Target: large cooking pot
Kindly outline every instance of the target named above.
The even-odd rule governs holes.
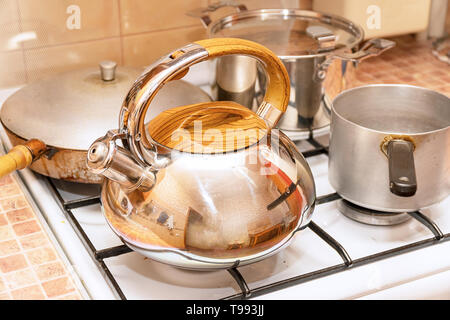
[[[369,85],[348,90],[340,94],[333,102],[331,132],[329,151],[329,181],[338,193],[345,199],[357,205],[379,211],[390,212],[412,212],[433,205],[450,195],[450,98],[437,92],[423,88],[405,85]]]
[[[114,232],[131,248],[153,259],[175,266],[192,269],[226,268],[251,263],[270,256],[288,244],[295,232],[309,224],[315,203],[315,186],[308,164],[292,142],[282,133],[272,129],[286,108],[289,95],[289,79],[283,64],[275,55],[263,46],[246,40],[217,38],[199,41],[180,48],[163,57],[148,68],[130,90],[121,111],[119,130],[110,131],[91,146],[88,152],[88,165],[91,170],[106,177],[101,196],[105,217]],[[189,67],[195,63],[231,54],[242,54],[256,58],[265,66],[268,78],[268,85],[263,102],[256,113],[235,102],[223,101],[196,104],[172,108],[161,113],[146,125],[143,120],[153,98],[162,85],[185,75]],[[118,139],[122,141],[124,148],[115,144]]]
[[[85,160],[88,148],[93,140],[117,123],[117,114],[125,96],[131,86],[143,69],[128,67],[116,67],[115,62],[105,61],[100,63],[100,68],[88,68],[62,73],[30,84],[20,89],[6,100],[2,107],[0,118],[11,142],[15,146],[8,155],[0,158],[0,177],[10,172],[30,165],[33,171],[55,178],[86,183],[101,183],[102,177],[94,174],[87,169]],[[158,95],[152,102],[152,111],[147,120],[167,108],[183,105],[187,102],[192,103],[211,101],[210,97],[198,87],[181,80],[172,82],[161,90]]]
[[[305,10],[289,9],[269,9],[247,10],[244,5],[228,1],[213,4],[206,8],[197,9],[187,13],[192,16],[200,17],[207,30],[209,37],[237,37],[257,42],[272,50],[283,62],[288,72],[291,86],[290,104],[278,127],[293,137],[307,138],[311,128],[318,135],[328,133],[330,105],[333,98],[338,94],[349,87],[354,77],[354,66],[351,62],[358,62],[378,54],[394,46],[394,42],[382,39],[373,39],[361,45],[364,35],[363,28],[342,17]],[[222,99],[229,99],[245,105],[251,108],[256,94],[257,99],[263,96],[265,85],[265,78],[261,68],[257,68],[256,60],[236,55],[222,58],[217,61],[216,78],[218,97]],[[238,12],[213,21],[208,14],[226,6],[234,6]],[[255,79],[258,78],[262,94],[255,93]]]

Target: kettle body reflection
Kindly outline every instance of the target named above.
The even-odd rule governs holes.
[[[119,130],[111,131],[93,143],[88,153],[88,165],[91,170],[106,177],[102,190],[102,202],[105,218],[112,229],[130,248],[155,260],[179,267],[198,270],[228,268],[255,262],[274,254],[287,245],[296,232],[308,225],[316,202],[314,183],[309,166],[293,142],[281,132],[272,128],[286,108],[289,86],[284,87],[287,75],[280,61],[265,48],[248,41],[236,39],[210,39],[193,46],[184,47],[163,58],[148,69],[136,82],[125,101],[121,114]],[[271,92],[256,114],[238,103],[226,101],[209,102],[169,109],[158,115],[148,123],[144,123],[146,107],[158,88],[191,65],[214,56],[213,47],[224,44],[222,55],[237,52],[253,55],[265,64],[270,78],[272,72],[272,86],[283,85],[282,89]],[[254,53],[262,50],[261,56]]]

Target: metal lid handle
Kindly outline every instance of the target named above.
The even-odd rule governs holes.
[[[198,8],[191,10],[186,13],[188,16],[200,18],[205,28],[207,28],[212,21],[210,16],[209,15],[210,12],[213,12],[221,8],[226,7],[232,7],[236,8],[237,12],[246,11],[247,9],[245,5],[243,4],[236,3],[235,1],[219,1],[209,5],[208,7],[204,8]]]

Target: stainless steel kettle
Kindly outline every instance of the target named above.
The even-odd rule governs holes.
[[[125,99],[120,115],[120,128],[109,132],[91,145],[87,158],[88,166],[93,172],[106,176],[102,191],[102,202],[105,217],[114,232],[131,248],[155,260],[187,269],[216,269],[248,264],[270,256],[288,244],[295,232],[305,227],[311,218],[315,202],[315,186],[309,166],[294,144],[282,133],[272,129],[286,109],[289,95],[289,81],[287,73],[280,59],[266,48],[251,41],[229,38],[216,38],[196,42],[178,49],[160,59],[149,67],[136,81]],[[269,79],[265,97],[256,113],[237,103],[226,101],[209,102],[172,108],[161,113],[146,124],[144,119],[152,99],[165,83],[184,76],[191,65],[206,60],[233,54],[243,54],[256,58],[264,65]]]

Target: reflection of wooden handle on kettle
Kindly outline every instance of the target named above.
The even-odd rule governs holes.
[[[267,85],[266,92],[263,103],[258,110],[258,115],[268,121],[270,125],[274,125],[285,111],[289,102],[290,86],[289,78],[286,69],[281,61],[272,51],[261,45],[251,41],[234,38],[212,38],[195,42],[203,47],[209,52],[209,58],[213,58],[228,55],[237,54],[246,55],[255,58],[262,63],[266,71],[267,77]]]
[[[39,140],[33,139],[22,145],[18,145],[12,148],[7,154],[0,157],[0,178],[1,178],[16,170],[24,169],[30,165],[34,159],[40,156],[46,149],[46,145]]]

